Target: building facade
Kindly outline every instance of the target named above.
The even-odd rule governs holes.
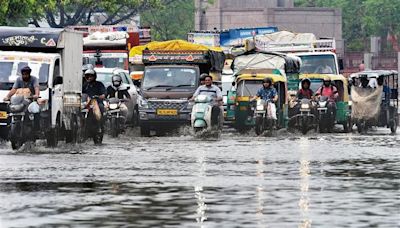
[[[344,47],[342,35],[342,15],[341,10],[330,8],[300,8],[294,7],[294,0],[214,0],[214,4],[208,4],[206,0],[196,0],[196,10],[195,26],[196,30],[205,30],[238,28],[249,27],[276,26],[281,30],[285,30],[299,33],[304,32],[314,33],[318,37],[334,37],[337,44],[337,53],[342,56],[344,52]]]

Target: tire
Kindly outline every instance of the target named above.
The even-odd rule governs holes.
[[[303,135],[306,135],[308,131],[308,127],[307,122],[305,119],[302,119],[301,126],[301,131]]]
[[[102,143],[103,138],[103,134],[102,133],[98,133],[93,136],[93,140],[95,145],[101,145]]]
[[[346,121],[347,122],[343,124],[345,134],[346,133],[351,133],[352,131],[353,124],[350,118]]]
[[[74,116],[71,121],[71,130],[68,130],[66,131],[65,140],[66,143],[75,143],[77,142],[78,126],[77,120],[75,116]]]
[[[10,137],[11,145],[13,150],[18,150],[22,145],[23,144],[21,136],[22,127],[21,122],[19,122],[11,124],[10,133]]]
[[[263,132],[264,125],[263,120],[264,119],[260,116],[258,116],[256,117],[255,126],[255,131],[256,135],[261,135]]]
[[[365,127],[366,129],[365,124],[364,122],[358,122],[357,125],[357,130],[359,134],[361,134],[365,133]]]
[[[132,119],[133,118],[132,122],[134,128],[135,127],[139,126],[139,114],[138,107],[135,107],[133,115]]]
[[[146,126],[141,126],[140,128],[140,132],[141,136],[146,137],[150,136],[150,128]]]
[[[111,137],[115,138],[118,137],[119,131],[119,121],[114,117],[112,117],[110,121],[110,125],[111,129],[110,128],[111,133]]]
[[[392,134],[395,134],[397,130],[397,121],[396,120],[392,120],[391,122],[390,129]]]
[[[16,141],[12,140],[11,141],[11,146],[13,150],[17,150],[22,146],[22,142],[19,140],[14,140]]]
[[[54,148],[57,147],[58,143],[59,133],[60,123],[59,125],[59,121],[57,118],[56,125],[54,128],[50,129],[48,133],[47,134],[46,141],[47,139],[47,146],[50,147]]]
[[[318,126],[319,130],[319,133],[325,133],[325,124],[320,120],[321,122],[319,124],[319,128]]]

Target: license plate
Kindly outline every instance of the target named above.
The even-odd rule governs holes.
[[[174,116],[178,115],[178,111],[175,109],[158,109],[157,111],[157,115],[164,116]]]
[[[0,119],[7,119],[7,112],[0,112]]]

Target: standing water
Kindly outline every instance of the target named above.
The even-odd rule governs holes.
[[[198,139],[192,136],[176,136],[141,138],[131,134],[115,139],[106,138],[103,146],[86,145],[71,147],[64,145],[54,150],[39,145],[16,152],[12,151],[8,143],[3,143],[0,147],[0,227],[58,226],[91,227],[107,226],[114,227],[400,227],[400,137],[380,134],[361,136],[357,134],[315,135],[304,137],[297,135],[288,135],[276,137],[258,137],[224,132],[218,140]]]

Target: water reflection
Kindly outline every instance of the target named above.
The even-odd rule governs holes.
[[[257,161],[256,166],[256,172],[257,182],[256,191],[257,207],[256,214],[258,227],[264,227],[265,225],[264,215],[265,193],[264,187],[263,183],[265,182],[264,177],[265,164],[263,159],[261,159]]]
[[[207,205],[205,202],[205,197],[203,187],[204,178],[206,177],[206,151],[202,150],[198,153],[197,161],[198,169],[198,176],[197,174],[198,179],[196,185],[194,186],[196,202],[197,202],[196,219],[197,223],[202,227],[205,220],[207,220],[206,209],[207,211]]]
[[[310,203],[309,196],[309,187],[310,169],[309,164],[310,166],[309,154],[310,150],[309,146],[309,141],[303,138],[299,143],[300,161],[299,173],[300,179],[300,193],[301,193],[299,202],[298,204],[301,212],[302,218],[302,220],[299,226],[299,228],[307,228],[311,227],[312,220],[309,217],[309,201]]]

